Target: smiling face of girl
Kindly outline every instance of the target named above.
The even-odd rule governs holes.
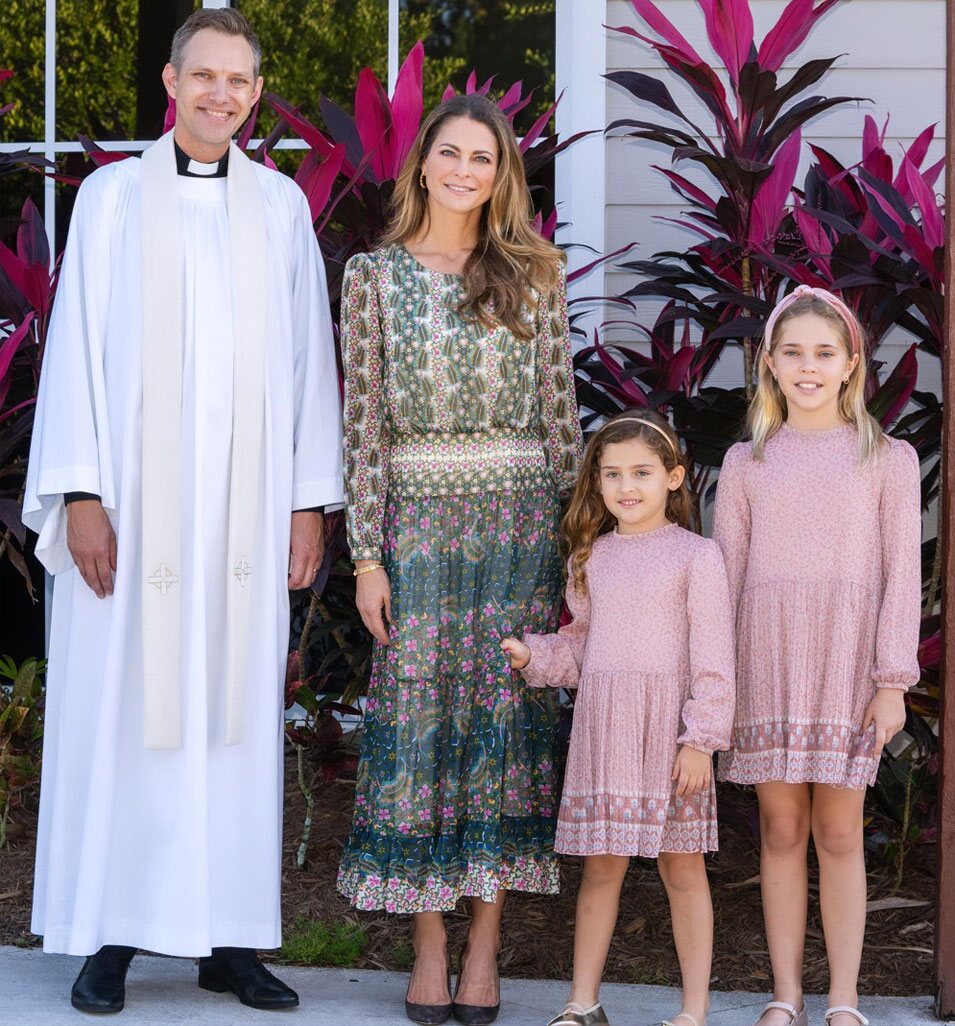
[[[786,321],[772,345],[772,350],[763,357],[779,385],[787,404],[787,422],[792,426],[805,429],[824,429],[838,426],[843,422],[838,408],[840,393],[859,363],[859,354],[850,354],[847,340],[834,322],[813,313],[804,313]]]
[[[622,534],[634,534],[654,530],[667,524],[666,508],[668,496],[682,485],[685,472],[683,466],[677,466],[671,471],[667,471],[660,457],[642,440],[635,438],[605,445],[601,454],[598,473],[601,495],[608,510],[617,521],[617,531]]]

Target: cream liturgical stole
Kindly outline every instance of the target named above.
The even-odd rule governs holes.
[[[180,642],[183,577],[181,550],[180,470],[183,334],[177,164],[171,130],[143,154],[141,171],[143,411],[142,494],[144,741],[146,748],[171,749],[182,747]],[[227,181],[234,347],[233,413],[228,534],[227,617],[226,744],[241,742],[245,660],[242,649],[251,627],[252,601],[257,584],[254,545],[264,430],[266,306],[263,284],[266,280],[267,238],[263,200],[251,161],[232,143],[229,153]]]

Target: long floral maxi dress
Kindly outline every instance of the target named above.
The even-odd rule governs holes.
[[[346,490],[352,559],[382,559],[392,586],[391,644],[375,647],[359,764],[354,821],[338,876],[338,888],[356,907],[406,913],[452,909],[462,895],[494,901],[499,888],[552,893],[559,888],[553,845],[556,817],[554,696],[524,687],[499,646],[504,636],[554,629],[562,583],[557,543],[560,492],[574,484],[582,439],[574,396],[564,283],[526,312],[536,336],[525,342],[503,327],[489,329],[457,313],[464,283],[459,276],[426,270],[402,247],[392,246],[349,260],[343,285],[342,346],[345,369]]]

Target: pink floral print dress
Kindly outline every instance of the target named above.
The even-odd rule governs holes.
[[[920,680],[918,658],[921,588],[921,524],[919,460],[912,446],[890,438],[884,452],[860,467],[857,432],[849,425],[826,431],[801,431],[784,425],[766,444],[762,461],[754,461],[750,442],[737,444],[728,451],[717,485],[714,536],[724,553],[737,624],[738,706],[732,749],[720,759],[720,777],[743,784],[816,782],[859,790],[874,782],[877,769],[874,728],[861,732],[865,711],[877,688],[906,689]]]
[[[733,641],[726,575],[720,551],[713,542],[673,524],[637,535],[606,534],[597,540],[586,566],[588,594],[583,598],[569,582],[565,597],[574,620],[555,634],[523,636],[533,655],[522,676],[532,686],[578,688],[555,846],[557,852],[578,855],[614,854],[655,858],[661,851],[680,853],[715,851],[718,847],[715,787],[689,797],[677,797],[671,775],[680,744],[708,753],[728,747],[733,720],[735,696]]]

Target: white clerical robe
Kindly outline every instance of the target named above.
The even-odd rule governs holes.
[[[181,546],[181,748],[146,749],[143,738],[142,582],[142,414],[140,160],[130,159],[103,167],[86,179],[77,197],[43,366],[23,518],[40,535],[36,553],[55,577],[50,642],[45,741],[32,928],[47,950],[85,956],[105,944],[129,945],[173,955],[202,956],[214,946],[273,948],[279,945],[283,772],[283,689],[289,622],[287,574],[291,511],[343,501],[339,394],[324,271],[305,198],[290,178],[253,164],[264,203],[268,243],[262,284],[267,296],[265,410],[255,549],[254,615],[248,644],[241,743],[225,744],[227,530],[233,410],[233,337],[226,179],[177,178],[181,259],[182,387],[180,444]],[[117,565],[113,595],[99,600],[80,576],[67,549],[64,492],[100,494],[117,536]]]

